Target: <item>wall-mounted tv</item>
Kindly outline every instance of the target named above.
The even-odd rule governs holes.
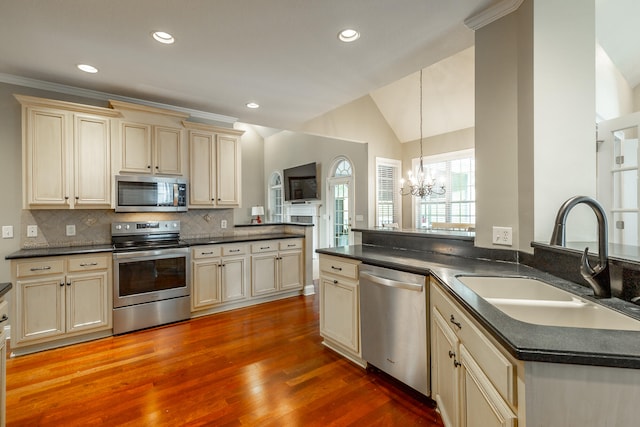
[[[317,164],[314,162],[294,167],[283,170],[284,186],[285,200],[294,202],[298,201],[315,200],[319,199],[317,180]]]

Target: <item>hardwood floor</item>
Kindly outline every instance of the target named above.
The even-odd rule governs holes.
[[[7,426],[127,425],[132,426],[240,426],[249,425],[272,426],[442,426],[430,400],[409,390],[382,374],[367,372],[322,346],[319,334],[317,296],[305,297],[301,296],[161,327],[10,359],[7,363]]]

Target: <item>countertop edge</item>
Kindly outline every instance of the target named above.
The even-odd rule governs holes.
[[[522,361],[572,364],[640,369],[640,345],[637,341],[637,331],[604,330],[535,325],[515,320],[489,304],[462,284],[456,277],[463,274],[490,275],[496,274],[533,277],[588,298],[589,289],[522,264],[463,258],[450,255],[427,253],[416,253],[355,245],[350,247],[318,249],[317,253],[354,259],[366,263],[435,277],[445,291],[460,305],[514,357]],[[639,314],[624,313],[631,317],[640,318]]]

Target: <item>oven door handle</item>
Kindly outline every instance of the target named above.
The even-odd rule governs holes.
[[[185,247],[186,248],[169,248],[153,250],[137,251],[115,252],[113,254],[113,260],[129,260],[131,259],[140,260],[164,258],[179,257],[189,257],[189,249]]]

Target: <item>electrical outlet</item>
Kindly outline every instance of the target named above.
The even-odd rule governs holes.
[[[501,227],[493,226],[493,244],[498,245],[512,246],[512,227]]]
[[[4,239],[8,239],[13,238],[13,226],[9,225],[10,226],[2,226],[2,238]]]
[[[226,229],[227,227],[227,220],[221,220],[221,227],[222,229]]]
[[[73,224],[69,224],[71,225],[66,225],[66,236],[75,236],[76,234],[76,226]]]
[[[28,225],[27,228],[27,237],[29,237],[33,238],[38,236],[38,229],[37,225]]]

